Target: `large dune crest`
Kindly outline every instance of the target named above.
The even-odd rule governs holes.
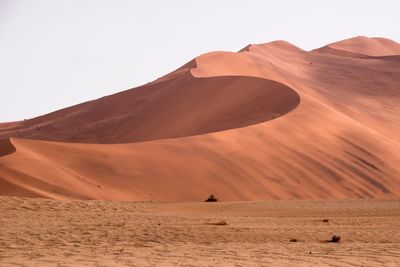
[[[0,183],[0,195],[73,199],[166,200],[173,201],[201,200],[212,193],[225,200],[306,199],[339,198],[398,198],[400,194],[400,94],[400,62],[396,57],[400,44],[381,38],[355,37],[309,52],[283,41],[248,46],[238,52],[211,52],[198,57],[160,79],[142,86],[21,122],[0,124]]]
[[[317,51],[330,53],[338,55],[351,55],[349,54],[358,55],[364,55],[373,57],[386,56],[400,55],[400,44],[396,42],[389,39],[383,38],[370,38],[363,36],[359,36],[333,43],[321,48],[315,50]]]

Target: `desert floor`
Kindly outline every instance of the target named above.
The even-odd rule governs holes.
[[[61,201],[7,197],[0,197],[0,266],[400,266],[400,201],[371,201],[367,200],[347,201],[290,201],[194,203],[128,202],[94,201]],[[341,235],[340,243],[325,242],[335,234]],[[296,238],[298,242],[289,242]]]

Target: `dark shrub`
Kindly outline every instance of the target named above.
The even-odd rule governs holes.
[[[212,194],[204,201],[207,202],[216,202],[219,200]]]
[[[228,224],[225,220],[223,220],[221,221],[209,223],[209,225],[211,225],[224,226]]]
[[[333,235],[330,241],[330,242],[337,243],[340,241],[341,237],[338,235]]]

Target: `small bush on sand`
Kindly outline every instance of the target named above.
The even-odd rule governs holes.
[[[329,239],[329,242],[338,243],[341,239],[342,238],[338,235],[333,235],[331,239],[330,241]]]
[[[216,202],[219,200],[212,194],[204,201],[207,202]]]
[[[329,219],[323,219],[322,222],[328,223],[329,221]]]
[[[208,224],[213,225],[223,226],[227,225],[227,222],[225,220],[221,220],[221,221],[210,223]]]
[[[306,242],[304,241],[306,240],[302,239],[293,238],[288,241],[290,242]]]

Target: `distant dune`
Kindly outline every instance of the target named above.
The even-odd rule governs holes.
[[[383,56],[400,55],[400,44],[388,39],[382,38],[370,38],[362,36],[352,38],[330,44],[322,48],[315,50],[318,51],[329,51],[329,50],[333,53],[352,53],[362,55],[380,57],[378,56]]]
[[[311,51],[305,51],[285,41],[277,41],[265,44],[247,46],[238,52],[212,52],[199,56],[175,71],[157,80],[142,86],[81,104],[25,121],[0,124],[0,169],[0,195],[65,199],[163,200],[178,201],[202,200],[212,193],[224,200],[384,198],[400,198],[400,44],[384,38],[355,37]]]

